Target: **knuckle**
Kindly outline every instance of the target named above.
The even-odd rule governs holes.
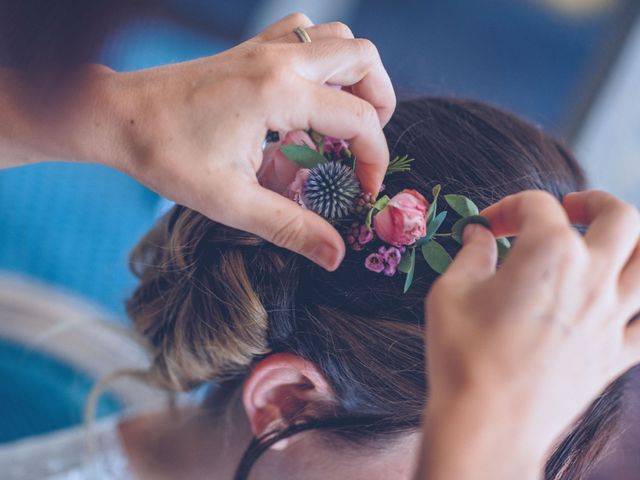
[[[559,203],[555,196],[548,192],[543,190],[527,190],[529,191],[522,192],[516,195],[519,200],[523,202],[532,202],[539,205],[550,204],[558,205]]]
[[[379,126],[379,121],[377,113],[374,107],[369,103],[363,100],[356,104],[358,105],[355,114],[360,120],[362,124],[369,128],[373,126]]]
[[[359,39],[354,39],[354,41],[361,54],[369,58],[374,58],[378,57],[378,52],[377,48],[371,40],[362,38],[357,38]]]
[[[289,15],[288,18],[291,22],[295,23],[299,26],[303,27],[311,24],[312,23],[309,17],[305,14],[301,12],[294,12]]]
[[[618,208],[619,214],[624,223],[628,223],[630,226],[634,226],[637,228],[640,224],[640,211],[634,206],[626,202],[621,201],[617,208]]]
[[[281,52],[276,52],[272,49],[266,48],[260,60],[262,67],[256,70],[260,73],[254,77],[258,87],[257,93],[262,96],[273,97],[290,91],[292,84],[293,73],[291,66],[291,57]]]
[[[544,254],[554,258],[559,258],[565,261],[572,262],[580,262],[586,258],[587,250],[584,241],[578,232],[570,227],[562,227],[554,228],[546,231],[543,238],[539,244],[539,248]]]
[[[354,36],[351,29],[345,23],[341,22],[332,22],[326,25],[326,26],[332,35],[343,38],[353,38]]]
[[[281,247],[285,247],[297,251],[302,244],[304,239],[304,220],[302,212],[297,212],[290,215],[277,224],[275,224],[273,229],[268,236],[267,240]]]

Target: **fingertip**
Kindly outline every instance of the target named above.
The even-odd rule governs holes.
[[[470,223],[465,228],[463,232],[463,247],[472,243],[477,244],[482,244],[484,247],[489,248],[495,247],[495,237],[491,230],[482,224],[478,223]]]
[[[497,261],[497,248],[494,235],[488,229],[480,224],[468,224],[463,231],[463,247],[457,255],[449,269],[445,274],[453,275],[457,275],[467,280],[477,281],[485,278],[495,272]]]
[[[356,174],[363,190],[363,191],[372,193],[375,199],[379,193],[383,183],[389,163],[389,151],[385,140],[381,141],[379,140],[371,144],[363,145],[358,139],[354,139],[351,143],[351,147],[356,157]]]
[[[346,245],[340,233],[326,220],[320,216],[310,211],[305,211],[306,218],[304,227],[307,238],[299,252],[310,260],[326,270],[332,272],[338,268],[344,259],[346,252]]]
[[[577,224],[584,224],[588,223],[588,217],[586,207],[584,200],[587,198],[584,194],[586,192],[572,192],[564,196],[561,203],[572,223]]]
[[[321,240],[311,251],[307,256],[310,260],[330,272],[336,271],[344,259],[345,253],[345,248],[343,240],[337,243],[332,241]]]

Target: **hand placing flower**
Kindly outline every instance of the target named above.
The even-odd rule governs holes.
[[[395,195],[383,209],[372,218],[375,231],[378,237],[385,242],[395,246],[410,245],[426,235],[426,225],[429,203],[422,194],[414,190],[406,189]]]

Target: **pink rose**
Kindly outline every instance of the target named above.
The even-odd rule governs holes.
[[[308,178],[310,173],[310,169],[301,168],[297,172],[295,177],[293,181],[287,188],[285,194],[288,198],[296,202],[300,205],[306,208],[304,203],[302,194],[304,186]]]
[[[274,191],[281,193],[286,192],[286,188],[293,180],[299,168],[298,164],[288,159],[279,149],[284,145],[293,144],[300,145],[305,144],[314,150],[317,150],[315,144],[309,135],[303,130],[296,130],[285,134],[280,132],[280,141],[267,144],[264,150],[262,164],[257,174],[260,184]]]
[[[426,220],[429,203],[420,193],[414,190],[406,189],[394,196],[389,202],[386,207],[374,216],[373,221],[375,231],[378,237],[385,242],[395,246],[410,245],[426,235]]]

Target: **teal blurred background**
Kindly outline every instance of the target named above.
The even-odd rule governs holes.
[[[379,49],[400,97],[419,94],[453,94],[469,96],[496,103],[573,140],[620,48],[636,1],[522,0],[462,0],[382,1],[328,0],[324,2],[164,0],[165,13],[131,18],[117,26],[104,45],[102,60],[116,70],[133,70],[215,54],[253,35],[266,24],[291,11],[304,10],[316,23],[339,19],[349,24],[356,35],[371,38]],[[123,302],[135,283],[127,268],[127,254],[142,234],[152,225],[163,205],[160,197],[121,173],[100,166],[52,163],[0,171],[0,270],[8,270],[68,290],[102,306],[125,324]],[[631,183],[631,190],[640,191],[639,183]]]

